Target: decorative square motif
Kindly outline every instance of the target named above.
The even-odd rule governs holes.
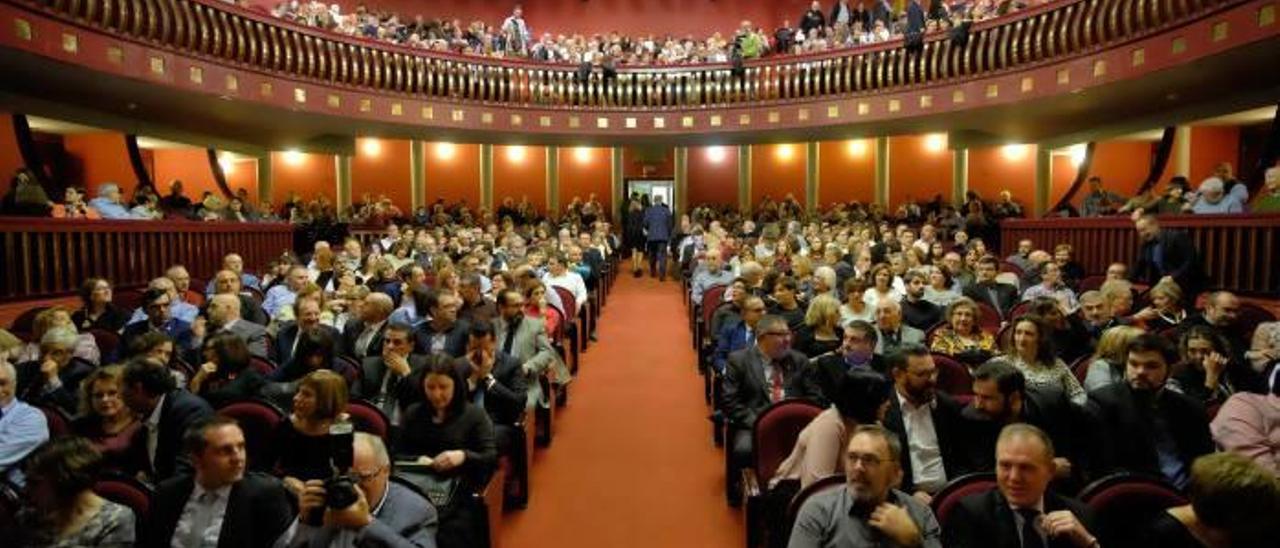
[[[638,125],[637,119],[633,117],[628,117],[624,119],[624,125],[626,129],[637,129]]]
[[[200,67],[193,67],[195,66],[189,68],[189,79],[192,83],[199,84],[203,84],[203,69]]]
[[[985,94],[987,98],[994,98],[998,97],[999,92],[999,88],[998,84],[987,84]]]
[[[301,88],[294,88],[294,99],[296,103],[306,103],[307,99],[307,94],[305,89]]]
[[[108,62],[118,65],[123,64],[123,49],[117,46],[111,46],[107,48],[106,54]]]
[[[403,116],[403,105],[400,103],[392,103],[390,108],[391,116]]]
[[[1093,75],[1095,78],[1105,76],[1107,73],[1107,65],[1106,60],[1095,60],[1093,64]]]
[[[892,113],[899,112],[901,109],[901,103],[899,99],[890,99],[888,102],[888,111]]]
[[[570,116],[569,121],[569,128],[578,128],[581,126],[581,122],[580,117],[576,116]]]
[[[751,124],[751,116],[748,114],[740,114],[738,118],[738,122],[740,126],[746,126]]]
[[[606,117],[597,117],[596,124],[598,129],[609,129],[609,119]]]
[[[690,128],[694,127],[694,118],[691,116],[683,116],[681,119],[681,126],[685,128]]]
[[[64,52],[74,54],[78,53],[78,39],[77,35],[70,33],[62,33],[62,48]]]
[[[367,113],[372,111],[372,100],[368,98],[363,98],[359,100],[359,105],[358,109],[360,112]]]
[[[1275,4],[1270,4],[1260,8],[1258,15],[1258,27],[1264,27],[1269,26],[1275,23],[1276,18],[1275,13]]]
[[[827,107],[827,117],[830,119],[838,118],[840,115],[840,110],[838,105],[831,105]]]
[[[273,95],[273,85],[270,83],[262,83],[260,86],[260,95],[264,97],[269,97]]]
[[[955,104],[963,104],[966,100],[966,96],[964,90],[954,90],[952,93],[952,102]]]
[[[776,111],[772,111],[767,114],[767,118],[769,123],[778,123],[780,120],[780,113]]]
[[[522,115],[518,114],[510,114],[510,125],[518,127],[523,125],[523,120]]]
[[[427,120],[434,120],[434,111],[433,107],[427,106],[421,107],[420,116],[421,118]]]
[[[931,95],[923,95],[919,97],[919,107],[922,109],[927,109],[932,107],[933,103],[933,99]]]
[[[224,82],[224,86],[227,91],[232,92],[238,92],[238,78],[233,75],[226,75]]]
[[[1059,85],[1066,85],[1070,83],[1070,71],[1067,69],[1062,69],[1057,71],[1056,80]]]
[[[152,73],[156,75],[165,75],[165,60],[161,57],[153,56],[149,58],[149,66]]]
[[[798,110],[797,116],[798,120],[802,122],[809,120],[810,116],[810,111],[806,108],[802,108]]]
[[[493,114],[490,112],[483,112],[481,115],[481,124],[489,125],[493,123]]]
[[[1185,52],[1186,48],[1186,41],[1184,37],[1175,37],[1171,43],[1171,50],[1172,54],[1177,55]]]
[[[655,117],[652,121],[654,129],[665,129],[665,117]]]
[[[336,109],[341,107],[341,97],[337,95],[333,94],[329,94],[326,99],[326,103],[328,107]]]
[[[1133,50],[1131,56],[1131,62],[1132,66],[1136,67],[1141,66],[1145,63],[1145,48],[1138,48]]]
[[[709,120],[710,126],[715,127],[720,127],[722,124],[722,117],[719,115],[712,115]]]
[[[541,116],[539,119],[539,125],[542,127],[552,127],[552,118],[549,116]]]
[[[451,112],[451,120],[454,122],[465,122],[465,111],[458,109],[453,109]]]
[[[1027,93],[1033,91],[1034,87],[1034,78],[1027,76],[1021,79],[1020,84],[1020,91],[1023,93]]]
[[[857,106],[857,112],[859,116],[864,116],[870,113],[870,104],[865,102],[860,102]]]
[[[31,25],[29,21],[19,18],[14,18],[14,32],[16,37],[24,41],[30,41],[33,36]]]
[[[1225,21],[1221,21],[1214,24],[1212,28],[1212,39],[1215,43],[1226,39],[1229,34],[1229,23]]]

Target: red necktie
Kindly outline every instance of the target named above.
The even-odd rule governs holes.
[[[783,375],[783,369],[775,363],[770,365],[772,369],[771,394],[771,402],[778,402],[784,398]]]

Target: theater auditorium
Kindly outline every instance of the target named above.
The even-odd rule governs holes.
[[[0,0],[0,546],[7,548],[874,548],[1275,548],[1280,526],[1280,0]]]

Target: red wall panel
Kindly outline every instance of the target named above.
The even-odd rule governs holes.
[[[1034,204],[1036,145],[1012,145],[1009,149],[999,146],[970,149],[968,161],[968,190],[978,193],[984,200],[996,200],[1002,190],[1009,190],[1025,207]],[[950,191],[943,195],[950,198]]]
[[[802,205],[806,203],[805,179],[807,151],[805,143],[753,145],[751,161],[752,166],[751,201],[753,206],[768,197],[775,201],[779,201],[791,195]]]
[[[136,185],[137,179],[129,159],[124,135],[116,132],[94,132],[87,133],[68,134],[64,136],[65,150],[79,162],[82,178],[79,182],[87,188],[90,196],[96,196],[97,187],[110,181],[119,185],[127,199]]]
[[[479,145],[469,144],[428,143],[425,158],[426,203],[431,204],[442,198],[448,205],[460,200],[475,209],[480,203],[480,184]]]
[[[291,193],[296,193],[306,201],[318,196],[326,196],[336,207],[336,171],[335,156],[327,154],[294,153],[275,152],[271,154],[272,168],[272,201],[276,204],[283,204]]]
[[[847,141],[824,141],[819,144],[819,206],[824,208],[835,202],[848,202],[856,200],[864,204],[874,201],[874,176],[875,150],[874,141],[870,139],[859,139]]]
[[[352,202],[360,203],[364,195],[368,193],[372,197],[386,196],[404,212],[410,212],[412,203],[411,184],[410,140],[357,138],[356,143],[355,154],[352,159]]]
[[[690,147],[688,151],[687,171],[688,185],[686,198],[689,208],[705,204],[720,204],[736,206],[738,202],[738,160],[737,147],[731,146],[719,147],[724,156],[717,162],[710,157],[709,150],[717,147]]]
[[[945,200],[950,200],[952,180],[952,151],[944,146],[939,150],[929,150],[926,146],[930,137],[923,135],[890,137],[889,146],[889,203],[892,210],[909,198],[922,202],[930,200],[937,194],[941,194]]]
[[[495,208],[502,203],[503,199],[509,197],[518,203],[522,197],[527,197],[538,211],[546,211],[546,148],[541,146],[494,146],[494,163],[493,186]],[[563,204],[566,199],[562,192],[561,199]]]
[[[607,212],[612,209],[611,183],[611,149],[590,147],[560,147],[559,152],[559,200],[562,207],[570,203],[575,196],[585,202],[593,192],[597,199]]]
[[[1241,177],[1240,164],[1240,132],[1237,126],[1196,126],[1191,128],[1191,157],[1190,162],[1191,172],[1187,174],[1193,186],[1198,186],[1202,180],[1212,175],[1215,168],[1221,162],[1230,162],[1235,170],[1236,178]]]
[[[207,190],[221,197],[222,193],[214,181],[206,149],[156,149],[151,151],[154,159],[152,174],[153,181],[158,191],[162,194],[168,193],[170,183],[176,179],[183,181],[184,192],[188,197],[194,200],[199,198]]]
[[[0,175],[6,182],[16,170],[25,166],[19,150],[15,131],[13,127],[11,113],[0,111]]]
[[[1096,144],[1089,173],[1090,177],[1097,176],[1101,178],[1106,189],[1126,197],[1131,197],[1146,179],[1150,169],[1150,162],[1157,144],[1150,141],[1103,141]],[[1077,193],[1073,201],[1078,206],[1090,190],[1086,183]]]
[[[233,192],[241,188],[245,188],[254,204],[260,205],[258,195],[257,160],[252,159],[232,161],[229,165],[223,165],[224,175],[228,186]],[[272,200],[276,206],[279,201]]]

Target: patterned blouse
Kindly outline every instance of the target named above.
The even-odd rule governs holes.
[[[969,350],[980,350],[990,352],[995,352],[995,339],[990,333],[981,330],[974,336],[962,337],[949,327],[944,327],[937,330],[929,344],[932,351],[953,356]]]
[[[29,546],[41,548],[132,548],[135,543],[135,516],[132,510],[127,507],[104,499],[97,513],[90,517],[79,530],[63,538],[58,539],[52,538],[50,532],[41,527],[33,509],[25,510],[22,522],[29,525],[25,528],[29,533]]]
[[[1027,388],[1044,390],[1049,389],[1062,391],[1072,402],[1078,405],[1084,405],[1087,401],[1087,394],[1082,385],[1065,363],[1060,359],[1055,358],[1053,363],[1049,365],[1038,364],[1030,364],[1013,355],[1000,355],[992,360],[1001,360],[1015,367],[1024,373]]]

